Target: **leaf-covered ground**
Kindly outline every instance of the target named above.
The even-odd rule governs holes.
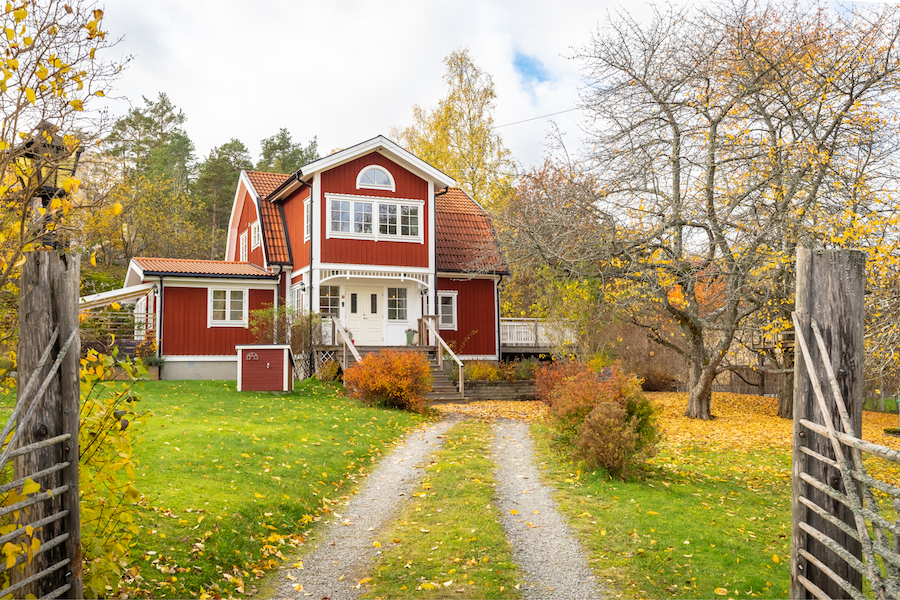
[[[538,402],[480,402],[439,407],[444,412],[460,412],[478,419],[517,418],[534,423],[532,429],[543,458],[542,468],[547,480],[559,490],[557,501],[591,556],[592,566],[609,588],[609,597],[633,598],[787,597],[789,583],[791,460],[792,421],[776,417],[777,401],[769,397],[714,393],[712,409],[716,418],[706,422],[685,418],[686,393],[651,393],[659,409],[659,423],[664,435],[659,453],[640,477],[624,482],[609,479],[598,473],[586,473],[550,448],[548,427],[541,425],[547,407]],[[900,438],[884,435],[883,428],[897,426],[897,415],[863,412],[863,439],[900,450]],[[869,457],[866,462],[870,474],[893,482],[898,478],[897,466]]]

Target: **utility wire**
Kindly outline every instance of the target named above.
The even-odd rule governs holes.
[[[557,115],[581,109],[576,107],[561,111],[540,116],[514,122],[496,126],[492,129],[497,129],[513,125],[527,122]]]

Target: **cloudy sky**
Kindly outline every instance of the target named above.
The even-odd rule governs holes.
[[[350,145],[410,123],[413,104],[432,109],[445,94],[442,59],[455,49],[468,46],[477,65],[493,76],[498,97],[495,118],[505,143],[525,168],[540,162],[551,118],[567,135],[567,146],[576,147],[581,137],[581,113],[576,109],[583,65],[572,57],[611,12],[625,7],[639,14],[648,12],[647,5],[610,0],[578,1],[445,1],[389,2],[385,1],[195,0],[105,0],[104,26],[111,36],[124,38],[114,51],[133,58],[118,84],[118,100],[109,107],[114,115],[124,114],[131,104],[141,107],[143,95],[154,100],[162,91],[187,115],[186,131],[195,143],[198,159],[208,154],[210,149],[235,137],[246,143],[255,161],[259,154],[259,141],[285,127],[302,143],[317,135],[321,154]]]

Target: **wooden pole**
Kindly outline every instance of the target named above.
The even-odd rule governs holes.
[[[74,560],[69,566],[44,577],[21,590],[22,596],[30,594],[40,597],[71,582],[74,586],[66,593],[67,597],[81,597],[80,527],[75,524],[74,539],[70,530],[78,519],[77,509],[78,499],[77,475],[78,451],[77,439],[80,399],[78,366],[80,355],[78,343],[73,343],[57,374],[37,404],[35,412],[28,422],[16,426],[22,428],[20,447],[70,432],[75,438],[64,444],[55,444],[14,459],[15,479],[21,478],[68,460],[74,464],[65,472],[55,472],[36,479],[44,490],[57,488],[65,482],[75,486],[73,490],[34,505],[27,517],[29,523],[55,514],[67,508],[76,510],[68,519],[43,526],[35,534],[42,544],[69,530],[71,540],[35,557],[22,573],[13,575],[21,580],[63,560],[69,556]],[[77,303],[80,273],[78,260],[60,256],[56,251],[45,250],[27,253],[20,280],[18,363],[19,393],[34,370],[58,323],[67,340],[72,331],[78,327]],[[58,353],[64,340],[58,339],[54,353]],[[41,380],[49,371],[49,365],[41,369]]]
[[[70,511],[64,525],[70,536],[66,542],[66,554],[72,561],[67,569],[70,573],[67,581],[73,586],[65,595],[70,598],[83,598],[82,555],[79,498],[79,468],[80,448],[79,444],[80,414],[80,337],[76,335],[60,368],[61,409],[63,431],[72,435],[71,439],[63,447],[63,457],[71,463],[62,473],[63,484],[68,484],[71,489],[62,496],[63,508]],[[65,269],[58,273],[53,285],[53,293],[57,306],[61,335],[66,339],[79,328],[78,300],[80,296],[80,255],[74,253],[61,256]]]
[[[799,523],[804,522],[836,541],[853,555],[861,559],[862,549],[859,543],[800,503],[803,496],[855,529],[854,517],[850,509],[800,479],[800,473],[805,473],[845,494],[840,470],[812,458],[800,450],[805,447],[833,460],[835,456],[832,446],[827,439],[799,425],[800,418],[824,425],[827,418],[839,432],[844,430],[830,386],[822,386],[830,414],[823,415],[817,405],[805,360],[795,360],[794,394],[791,585],[790,598],[810,598],[814,597],[798,582],[802,575],[832,598],[846,597],[846,592],[825,573],[799,555],[799,550],[805,550],[858,589],[862,589],[862,576],[833,552],[800,530]],[[829,356],[821,356],[815,343],[808,344],[812,363],[820,366],[826,360],[830,361],[852,422],[852,435],[860,438],[862,414],[865,254],[854,250],[814,251],[799,248],[797,258],[796,314],[801,331],[808,341],[814,339],[810,323],[814,319],[823,335]],[[823,367],[819,379],[825,379]],[[853,462],[848,449],[847,460]]]

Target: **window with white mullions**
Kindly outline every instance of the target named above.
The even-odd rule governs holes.
[[[331,231],[336,232],[350,232],[351,212],[351,203],[348,201],[332,200],[331,205]]]
[[[419,227],[419,209],[415,206],[401,205],[400,235],[418,237]]]
[[[438,292],[439,329],[457,330],[457,291],[447,291],[445,292]]]
[[[407,320],[407,288],[388,288],[387,311],[388,309],[388,320],[401,321]]]
[[[319,303],[319,310],[322,315],[331,315],[337,317],[340,315],[340,286],[325,286],[320,286]]]
[[[373,225],[372,204],[367,202],[353,202],[354,233],[372,234],[373,230]]]
[[[383,235],[397,235],[397,209],[396,205],[379,204],[379,233]]]
[[[250,246],[252,250],[259,247],[261,238],[260,237],[260,226],[259,221],[254,221],[250,226]]]
[[[245,326],[247,322],[246,315],[246,307],[245,290],[228,290],[218,289],[216,290],[211,290],[211,302],[210,306],[211,312],[210,325],[219,326]]]
[[[308,240],[311,236],[312,224],[312,206],[311,199],[307,198],[304,205],[305,216],[304,229],[304,241]]]
[[[363,188],[372,189],[381,189],[395,191],[395,185],[392,177],[386,169],[373,165],[363,168],[360,172],[357,178],[357,189]]]

